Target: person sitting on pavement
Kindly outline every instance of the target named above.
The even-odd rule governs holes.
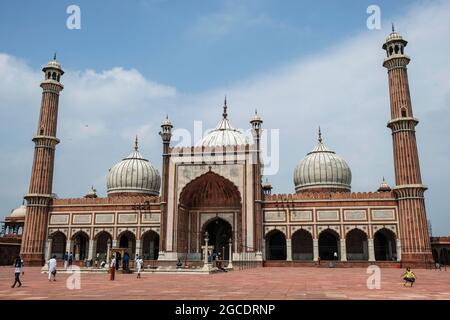
[[[407,270],[406,271],[402,276],[402,277],[405,282],[404,281],[404,285],[405,287],[407,283],[410,283],[412,287],[416,279],[416,275],[411,271],[409,267],[405,269]]]

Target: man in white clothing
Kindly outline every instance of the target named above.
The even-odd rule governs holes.
[[[56,268],[57,264],[56,257],[55,254],[48,262],[48,277],[49,281],[51,281],[53,277],[53,281],[56,281]]]
[[[137,257],[135,261],[137,273],[137,278],[141,279],[141,275],[140,275],[143,264],[144,263],[140,256],[138,257]]]

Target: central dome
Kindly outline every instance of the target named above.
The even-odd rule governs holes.
[[[207,147],[211,147],[233,145],[241,145],[246,144],[245,138],[239,130],[233,128],[229,122],[228,118],[227,109],[227,103],[225,98],[223,117],[216,127],[206,135],[203,138],[200,142],[199,145]]]
[[[319,127],[319,136],[317,146],[310,152],[307,155],[297,166],[294,172],[294,182],[296,192],[349,192],[351,188],[351,179],[352,177],[350,168],[344,160],[326,147],[322,141],[321,133]]]
[[[138,150],[137,139],[136,137],[135,149],[129,156],[125,158],[110,169],[107,180],[107,191],[108,195],[131,194],[140,194],[159,195],[161,180],[158,170],[153,167],[148,160],[143,157]]]

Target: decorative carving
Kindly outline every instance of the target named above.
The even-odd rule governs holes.
[[[339,219],[339,211],[337,210],[317,210],[317,220],[319,221],[330,220],[334,220],[338,221]]]
[[[384,209],[380,210],[376,209],[378,210],[372,210],[372,220],[394,220],[395,218],[394,209]]]
[[[268,222],[279,221],[286,221],[286,212],[283,210],[279,210],[281,211],[264,211],[264,221]]]
[[[344,220],[367,220],[367,217],[366,210],[344,210]]]
[[[57,214],[51,214],[50,219],[50,223],[51,225],[58,224],[62,224],[67,225],[69,222],[69,214],[63,214],[65,215]]]
[[[312,210],[299,210],[297,211],[291,211],[291,221],[312,221]]]
[[[91,214],[74,214],[72,218],[73,222],[73,224],[90,224],[91,222]]]
[[[104,223],[109,223],[107,224],[114,223],[114,213],[97,213],[95,216],[95,223],[99,224]]]

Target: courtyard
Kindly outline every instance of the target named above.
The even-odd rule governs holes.
[[[48,282],[46,274],[36,267],[24,268],[25,275],[21,277],[23,285],[19,288],[11,288],[14,276],[12,267],[0,267],[0,300],[58,300],[105,299],[109,300],[124,299],[138,299],[153,300],[157,299],[178,300],[266,300],[337,299],[440,299],[450,300],[450,269],[441,271],[421,269],[413,270],[417,277],[417,283],[412,287],[404,287],[401,278],[404,270],[391,268],[381,269],[381,289],[367,289],[367,279],[371,276],[365,268],[322,268],[308,267],[296,268],[280,267],[258,268],[206,275],[184,274],[165,274],[143,273],[141,279],[136,279],[136,275],[116,273],[116,281],[110,281],[107,273],[85,273],[77,274],[80,278],[80,289],[68,289],[67,280],[72,274],[58,273],[56,282]]]

